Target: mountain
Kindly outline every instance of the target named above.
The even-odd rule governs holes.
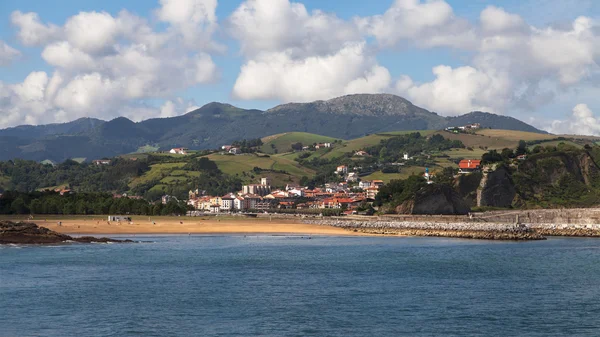
[[[536,128],[517,119],[511,117],[492,114],[490,113],[476,111],[457,117],[450,117],[446,118],[448,126],[458,126],[473,123],[477,123],[481,124],[481,127],[486,128],[490,127],[496,129],[512,130],[521,131],[541,133],[547,133]]]
[[[134,152],[145,146],[163,149],[182,146],[194,149],[213,148],[236,140],[257,138],[285,132],[307,132],[335,138],[350,139],[381,132],[409,130],[437,130],[448,126],[479,123],[484,127],[544,133],[539,130],[514,118],[481,112],[473,112],[462,116],[447,118],[414,105],[403,97],[387,94],[357,94],[308,103],[292,103],[279,105],[266,111],[242,109],[228,104],[214,102],[181,116],[166,118],[156,118],[138,122],[122,117],[106,122],[98,119],[84,118],[68,123],[37,126],[21,126],[0,130],[0,160],[19,158],[41,161],[48,159],[59,162],[69,158],[85,158],[89,160]]]

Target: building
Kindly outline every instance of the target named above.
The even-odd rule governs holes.
[[[179,201],[175,196],[167,195],[163,195],[161,198],[161,202],[162,204],[166,204],[171,201],[179,202]]]
[[[109,165],[111,164],[111,160],[106,159],[103,159],[99,160],[93,160],[92,163],[96,165]]]
[[[351,172],[347,174],[346,178],[346,182],[356,182],[358,180],[358,176],[356,172]]]
[[[479,171],[481,168],[481,160],[477,160],[465,159],[459,162],[459,173],[462,174],[473,173],[471,172]]]
[[[480,123],[474,123],[466,125],[465,124],[465,128],[468,129],[477,129],[481,128],[481,127]]]
[[[367,199],[375,199],[375,198],[379,191],[379,188],[377,187],[369,187],[365,189],[365,194]]]
[[[264,186],[270,186],[271,184],[271,179],[268,177],[263,177],[262,179],[261,177],[261,182],[260,184]]]
[[[229,152],[229,150],[233,147],[230,145],[224,145],[220,148],[223,150]]]
[[[249,185],[244,185],[242,188],[242,194],[252,194],[260,196],[264,196],[270,194],[271,192],[271,187],[269,186],[264,185],[260,184],[251,184]]]
[[[235,155],[240,154],[242,153],[240,148],[236,147],[233,147],[228,150],[228,153],[233,154]]]
[[[184,155],[188,153],[188,149],[186,148],[172,148],[169,152],[169,153],[174,154],[179,154]]]
[[[346,174],[348,171],[348,167],[345,165],[341,165],[336,168],[336,173],[337,173],[341,175]]]
[[[223,212],[230,212],[234,207],[234,201],[236,197],[233,195],[229,194],[222,197],[221,196],[220,205],[220,211]]]
[[[364,189],[368,188],[372,186],[372,182],[370,181],[360,181],[359,184],[359,188]]]
[[[366,152],[362,150],[355,152],[355,154],[353,155],[358,156],[368,156],[370,155]]]
[[[527,159],[527,155],[523,154],[518,156],[517,155],[516,159],[522,161],[526,160]]]
[[[384,185],[384,182],[381,180],[373,180],[372,182],[371,180],[372,187],[376,187],[378,188]]]
[[[324,148],[331,148],[331,143],[319,143],[315,145],[316,150],[317,149]]]

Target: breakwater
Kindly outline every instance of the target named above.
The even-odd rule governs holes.
[[[529,226],[521,224],[510,224],[463,222],[444,223],[436,222],[421,222],[413,221],[409,222],[383,221],[376,220],[372,221],[342,220],[338,219],[324,220],[305,220],[304,223],[338,227],[357,232],[369,234],[392,235],[423,236],[460,238],[495,240],[542,240],[546,238]]]

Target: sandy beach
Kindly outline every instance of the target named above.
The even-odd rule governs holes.
[[[29,221],[58,232],[71,235],[85,234],[192,234],[286,234],[350,236],[348,235],[368,235],[336,227],[300,223],[300,221],[291,220],[258,218],[220,217],[158,217],[136,216],[132,218],[132,222],[107,222],[106,217],[67,217],[63,218],[56,216],[43,218],[35,218]],[[27,218],[12,218],[13,221],[25,221]]]

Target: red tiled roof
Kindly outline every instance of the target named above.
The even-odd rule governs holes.
[[[468,160],[464,159],[466,160],[461,160],[459,163],[459,168],[462,169],[476,169],[480,167],[481,165],[481,160]]]

